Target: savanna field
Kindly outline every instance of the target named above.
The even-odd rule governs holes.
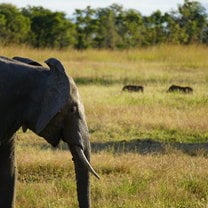
[[[91,176],[91,199],[93,208],[208,208],[208,202],[208,71],[208,48],[203,46],[167,46],[162,46],[121,51],[97,50],[76,51],[72,50],[36,50],[25,47],[10,47],[0,48],[0,54],[7,57],[20,56],[28,57],[43,63],[48,57],[55,57],[61,60],[68,74],[73,77],[79,89],[85,108],[92,146],[92,165],[101,177],[100,181]],[[16,149],[18,172],[17,195],[17,208],[72,208],[77,207],[76,190],[74,169],[70,154],[64,144],[60,144],[59,149],[53,149],[41,138],[29,131],[24,134],[21,129],[17,132]],[[173,84],[184,86],[189,86],[193,88],[193,94],[167,93],[167,89]],[[126,84],[136,84],[144,86],[144,93],[134,93],[122,92],[122,87]]]

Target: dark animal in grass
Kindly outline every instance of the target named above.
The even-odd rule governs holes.
[[[144,91],[144,87],[139,85],[125,85],[122,89],[122,91],[137,92],[143,92]]]
[[[186,87],[175,85],[171,85],[167,91],[168,92],[176,92],[189,93],[193,93],[193,89],[190,87],[186,86]]]
[[[0,57],[0,208],[15,208],[15,185],[16,175],[15,152],[15,140],[14,133],[22,126],[25,130],[28,128],[44,139],[53,146],[57,146],[61,140],[67,143],[72,154],[75,167],[77,190],[78,200],[80,208],[90,208],[90,199],[89,172],[91,172],[97,177],[99,177],[90,164],[90,146],[88,129],[85,117],[83,104],[81,102],[78,90],[72,78],[67,76],[64,68],[60,61],[54,58],[50,58],[44,62],[50,67],[48,68],[44,67],[40,64],[32,60],[18,57],[11,59],[4,57]]]

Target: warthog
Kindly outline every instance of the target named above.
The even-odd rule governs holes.
[[[144,91],[144,87],[139,85],[125,85],[122,89],[122,91],[137,92],[143,92]]]
[[[187,86],[185,87],[175,85],[171,85],[167,91],[168,92],[178,92],[189,93],[193,93],[193,89],[192,88]]]

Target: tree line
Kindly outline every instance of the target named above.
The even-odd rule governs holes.
[[[122,5],[114,4],[105,8],[92,8],[88,6],[84,9],[76,9],[70,19],[64,12],[52,12],[51,10],[41,7],[29,6],[21,9],[11,4],[0,4],[0,45],[19,44],[23,44],[38,48],[67,48],[84,49],[91,48],[124,49],[163,44],[208,44],[208,15],[206,10],[199,2],[195,1],[184,0],[184,4],[178,5],[177,9],[164,13],[158,10],[147,16],[142,15],[140,12],[134,9],[124,9]]]

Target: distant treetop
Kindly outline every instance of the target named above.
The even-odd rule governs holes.
[[[144,16],[138,11],[134,9],[124,9],[122,5],[114,4],[105,8],[98,8],[94,9],[89,6],[82,10],[78,9],[75,10],[71,19],[68,18],[64,12],[53,12],[42,7],[36,7],[30,6],[20,9],[13,5],[9,4],[0,4],[0,45],[19,44],[27,45],[38,48],[67,48],[69,47],[79,49],[95,48],[120,49],[134,48],[162,44],[208,44],[208,15],[206,10],[199,2],[195,1],[184,0],[183,4],[178,6],[177,10],[167,13],[163,13],[159,10],[154,12],[149,16]]]

